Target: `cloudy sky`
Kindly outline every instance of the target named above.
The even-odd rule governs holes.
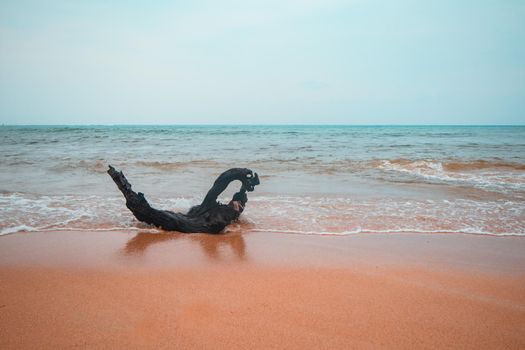
[[[0,0],[0,124],[127,124],[229,123],[258,124],[263,123],[414,124],[525,124],[525,1],[500,0],[380,1],[281,0],[247,1],[49,1]]]

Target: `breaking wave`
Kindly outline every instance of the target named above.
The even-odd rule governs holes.
[[[377,168],[387,172],[402,173],[425,181],[457,184],[471,186],[491,190],[509,191],[520,190],[525,191],[525,164],[499,161],[478,160],[461,162],[457,161],[417,160],[401,159],[377,161]]]
[[[403,159],[384,160],[392,166],[396,166],[408,169],[421,168],[443,169],[449,171],[474,171],[492,169],[490,170],[519,171],[525,171],[525,164],[512,162],[508,162],[497,160],[484,160],[458,161],[419,160]]]
[[[259,231],[306,234],[328,234],[343,235],[359,233],[390,232],[465,233],[503,235],[525,235],[525,202],[504,200],[480,201],[462,199],[450,200],[409,200],[397,198],[355,199],[346,197],[300,196],[253,196],[239,222],[229,226],[227,231]],[[106,231],[123,229],[128,230],[157,230],[152,227],[137,221],[127,209],[121,197],[80,196],[41,196],[18,193],[0,193],[0,235],[23,231],[44,231],[67,230]],[[183,211],[200,202],[197,197],[179,197],[181,198],[155,200],[154,206],[175,211]]]

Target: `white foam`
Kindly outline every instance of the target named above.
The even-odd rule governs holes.
[[[263,232],[278,233],[291,234],[314,235],[330,235],[339,236],[370,233],[371,234],[407,233],[436,234],[473,234],[480,235],[503,236],[525,236],[525,233],[503,232],[492,232],[469,230],[422,230],[408,229],[382,230],[360,229],[349,231],[336,232],[320,231],[284,230],[280,229],[252,229],[253,232]]]
[[[516,190],[525,190],[525,172],[521,171],[497,171],[488,169],[476,171],[446,171],[441,162],[423,160],[408,162],[405,164],[394,163],[388,160],[383,160],[379,166],[379,169],[407,174],[428,180],[434,181],[467,185],[485,189],[499,190],[505,192]]]
[[[272,232],[326,235],[346,235],[358,233],[395,233],[410,232],[433,233],[457,233],[525,236],[525,201],[495,200],[490,201],[459,199],[431,200],[404,199],[400,198],[391,199],[378,198],[358,199],[341,196],[328,197],[318,196],[262,196],[254,195],[238,223],[231,225],[226,232],[254,230]],[[148,230],[153,229],[137,221],[127,209],[121,197],[75,196],[41,196],[18,193],[0,194],[0,235],[23,231],[46,231],[69,230],[92,231],[132,230]],[[155,200],[155,207],[184,211],[194,204],[199,202],[197,198],[189,197]]]
[[[3,229],[0,231],[0,235],[4,235],[19,232],[25,232],[34,231],[37,229],[35,228],[30,226],[24,225],[20,225],[12,227],[7,227]]]

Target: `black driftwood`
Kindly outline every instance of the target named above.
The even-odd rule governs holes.
[[[193,207],[185,214],[152,208],[141,192],[137,193],[131,189],[131,185],[121,171],[117,170],[110,165],[108,173],[126,198],[126,206],[139,221],[154,225],[165,230],[189,233],[194,232],[219,233],[229,224],[238,218],[242,212],[247,201],[246,191],[253,191],[255,186],[259,184],[258,176],[249,169],[243,168],[232,168],[221,174],[216,180],[201,204]],[[218,196],[224,191],[231,182],[236,180],[242,181],[241,189],[235,193],[228,206],[217,201]]]

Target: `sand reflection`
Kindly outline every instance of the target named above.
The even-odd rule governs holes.
[[[149,246],[179,240],[188,242],[188,241],[197,243],[207,258],[211,260],[229,260],[232,256],[238,260],[246,260],[246,246],[244,238],[241,234],[221,234],[217,235],[203,234],[160,233],[140,232],[127,242],[124,248],[125,255],[144,255]]]

